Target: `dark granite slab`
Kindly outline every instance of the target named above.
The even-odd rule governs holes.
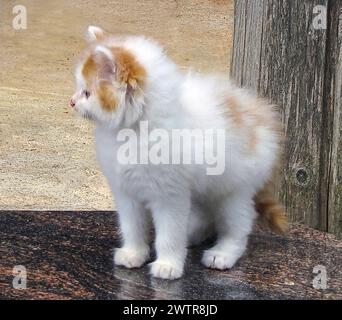
[[[141,269],[128,270],[120,267],[114,267],[112,261],[112,252],[114,247],[119,245],[116,214],[111,212],[15,212],[1,211],[0,216],[0,298],[5,299],[342,299],[342,242],[330,235],[298,225],[292,225],[287,236],[277,236],[266,231],[256,230],[250,239],[247,253],[233,269],[225,272],[205,269],[200,263],[202,248],[190,249],[184,277],[180,280],[170,281],[154,279],[149,276],[147,265]],[[13,275],[12,270],[15,265],[24,265],[27,271],[27,289],[14,289],[12,285]],[[315,276],[312,269],[317,265],[322,265],[326,267],[328,277],[327,288],[318,290],[313,287],[312,282]]]

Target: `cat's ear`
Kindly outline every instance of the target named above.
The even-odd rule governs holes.
[[[103,46],[96,46],[95,50],[93,55],[94,61],[97,66],[99,81],[103,81],[107,82],[112,83],[115,81],[116,68],[111,51],[107,48]]]
[[[102,29],[100,27],[94,26],[89,26],[87,30],[86,37],[86,38],[88,42],[92,42],[101,40],[106,37],[106,32]]]
[[[93,53],[93,58],[98,70],[98,81],[119,85],[121,88],[126,90],[127,96],[137,98],[137,94],[142,93],[139,89],[143,88],[146,78],[146,71],[135,59],[130,53],[124,50],[115,48],[111,50],[103,45],[97,45]]]

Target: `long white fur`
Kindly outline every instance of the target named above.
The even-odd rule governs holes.
[[[119,45],[133,53],[136,58],[147,72],[147,80],[142,99],[127,105],[124,99],[114,114],[103,112],[98,101],[79,99],[76,106],[79,112],[90,112],[96,123],[95,135],[97,157],[116,200],[123,239],[122,247],[116,250],[114,259],[115,263],[129,268],[141,266],[150,256],[149,234],[152,221],[156,231],[155,243],[157,258],[151,265],[151,274],[156,277],[168,279],[180,278],[183,274],[188,245],[198,243],[214,233],[218,236],[216,244],[210,249],[204,252],[202,262],[207,267],[219,269],[231,268],[243,254],[256,215],[252,198],[270,176],[277,157],[278,141],[276,134],[268,126],[257,128],[258,143],[255,151],[247,156],[244,148],[247,138],[244,130],[232,125],[233,120],[225,113],[221,97],[228,94],[235,97],[239,104],[247,106],[255,102],[255,98],[243,90],[235,88],[228,82],[218,78],[191,74],[184,75],[157,44],[143,37],[129,37],[125,38],[111,38],[101,45],[108,46]],[[139,120],[148,120],[150,129],[163,128],[169,130],[173,128],[226,128],[226,162],[224,174],[216,176],[206,176],[206,165],[122,165],[117,160],[117,152],[119,145],[115,137],[121,128],[132,128],[139,136],[138,125]],[[76,72],[78,92],[82,91],[83,79],[81,73]]]

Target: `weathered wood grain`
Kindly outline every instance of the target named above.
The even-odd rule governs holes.
[[[338,155],[341,148],[340,136],[341,118],[341,33],[340,19],[341,1],[327,0],[261,0],[257,1],[241,0],[235,2],[235,23],[234,42],[231,75],[238,85],[250,87],[279,106],[285,135],[281,177],[278,183],[280,197],[292,221],[298,221],[322,230],[328,230],[337,234],[342,230],[341,221],[342,201],[341,174],[339,170],[341,159]],[[314,9],[318,4],[327,8],[328,28],[324,29],[316,28],[313,23],[317,13]]]
[[[235,22],[234,26],[235,30],[241,30],[241,33],[234,33],[234,46],[232,58],[232,68],[231,72],[235,75],[235,80],[238,85],[257,89],[258,85],[260,72],[260,61],[262,36],[263,16],[263,0],[256,1],[254,0],[244,0],[242,1],[236,1],[235,6]]]
[[[242,1],[235,1],[234,8],[235,12],[234,27],[233,46],[231,66],[230,72],[234,79],[236,84],[242,86],[243,84],[243,73],[241,68],[244,64],[245,41],[246,25],[246,5],[248,0],[244,0]],[[240,32],[236,32],[237,29]]]
[[[328,155],[326,160],[327,166],[326,172],[328,173],[326,178],[328,182],[328,188],[327,193],[328,197],[327,202],[328,217],[327,222],[328,230],[337,235],[342,236],[342,1],[332,1],[329,5],[329,11],[328,15],[329,21],[328,28],[329,32],[328,37],[328,49],[326,63],[326,83],[324,103],[327,119],[325,126],[328,132],[326,144],[329,145],[325,154]]]

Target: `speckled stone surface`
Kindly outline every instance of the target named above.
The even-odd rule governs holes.
[[[277,236],[257,228],[251,236],[246,254],[233,269],[225,272],[205,269],[200,263],[202,248],[190,249],[186,267],[186,274],[182,279],[174,281],[155,280],[149,276],[147,265],[140,269],[129,270],[113,266],[112,259],[113,248],[119,245],[119,238],[116,214],[111,212],[19,212],[1,211],[0,219],[0,298],[5,299],[342,299],[342,242],[330,235],[298,225],[292,225],[287,236]],[[27,289],[14,289],[12,285],[13,275],[12,270],[15,265],[24,265],[27,270]],[[326,290],[316,290],[311,283],[316,275],[312,270],[318,264],[326,267],[328,277]]]

